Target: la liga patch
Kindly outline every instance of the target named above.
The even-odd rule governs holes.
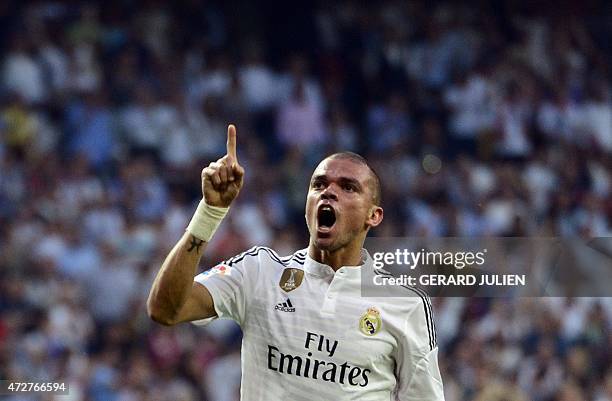
[[[202,273],[202,277],[203,279],[207,279],[217,274],[225,275],[230,273],[231,271],[231,267],[226,265],[220,264]]]

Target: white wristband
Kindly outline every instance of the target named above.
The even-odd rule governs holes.
[[[209,242],[212,237],[225,216],[229,210],[229,207],[219,207],[208,205],[203,198],[199,204],[186,230],[188,232],[199,239]]]

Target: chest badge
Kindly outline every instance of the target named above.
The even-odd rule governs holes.
[[[372,336],[379,332],[381,328],[382,324],[382,320],[380,316],[380,312],[374,307],[370,307],[364,315],[362,315],[359,322],[359,326],[362,333],[368,336]]]
[[[304,271],[299,269],[293,268],[286,268],[283,272],[279,282],[279,285],[282,290],[286,292],[289,292],[299,287],[303,280],[304,275]]]

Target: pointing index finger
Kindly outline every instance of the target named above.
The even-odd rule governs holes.
[[[227,136],[227,155],[232,161],[237,163],[236,146],[236,127],[232,124],[231,123],[228,127]]]

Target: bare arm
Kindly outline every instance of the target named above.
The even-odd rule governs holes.
[[[216,316],[213,299],[206,287],[193,281],[200,260],[207,245],[206,241],[186,232],[170,252],[164,261],[154,281],[148,297],[147,306],[148,315],[155,321],[164,325],[169,325]],[[227,154],[216,162],[212,163],[202,171],[202,188],[203,196],[209,206],[228,207],[238,194],[243,184],[244,169],[238,164],[236,153],[236,129],[231,124],[228,129]]]
[[[150,292],[147,304],[148,314],[154,321],[166,325],[171,325],[186,321],[202,319],[215,316],[213,300],[208,290],[202,285],[193,281],[193,277],[197,274],[198,265],[207,243],[186,232],[179,241],[169,253],[155,279]]]

